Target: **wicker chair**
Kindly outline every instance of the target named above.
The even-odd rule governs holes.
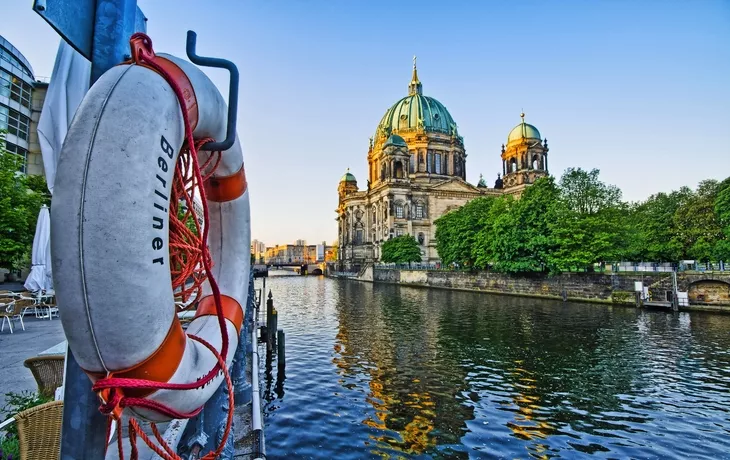
[[[63,401],[54,401],[31,408],[19,413],[14,416],[17,425],[19,444],[20,458],[24,460],[39,460],[58,459],[60,455],[61,435],[63,412]]]
[[[24,362],[24,366],[30,369],[37,383],[39,392],[43,396],[54,398],[56,389],[63,385],[64,367],[65,356],[61,355],[48,355],[29,358]]]
[[[23,309],[26,305],[23,300],[18,300],[13,303],[12,306],[8,306],[9,310],[0,310],[0,318],[2,318],[2,322],[0,326],[0,332],[4,331],[5,323],[7,322],[9,326],[11,334],[13,333],[12,320],[15,319],[20,321],[21,326],[24,331],[25,329],[22,314]]]

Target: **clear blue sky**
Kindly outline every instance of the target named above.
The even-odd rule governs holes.
[[[157,50],[183,55],[186,29],[198,31],[200,53],[231,58],[242,72],[238,129],[243,142],[252,202],[253,236],[271,245],[303,238],[311,242],[335,239],[336,183],[348,166],[365,188],[367,142],[387,108],[407,92],[413,54],[417,55],[424,94],[438,98],[450,111],[466,141],[468,181],[476,183],[481,172],[491,184],[500,168],[499,150],[510,129],[519,122],[520,109],[550,142],[550,171],[558,177],[566,167],[599,168],[604,181],[618,185],[628,200],[641,200],[653,193],[696,185],[701,179],[730,176],[730,1],[522,1],[518,2],[346,1],[241,1],[139,0],[139,4],[149,19],[149,33]],[[32,10],[30,1],[8,1],[3,4],[0,32],[25,54],[39,76],[50,76],[59,38]],[[208,72],[225,94],[226,73]]]

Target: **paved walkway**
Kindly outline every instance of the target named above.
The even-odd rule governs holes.
[[[31,315],[24,317],[25,331],[20,327],[20,322],[13,321],[14,334],[10,333],[7,324],[4,331],[0,333],[0,410],[5,406],[5,392],[19,392],[23,390],[37,391],[37,386],[30,370],[24,367],[23,362],[27,359],[65,340],[60,319],[54,318],[51,322],[47,319],[38,319]],[[0,419],[5,419],[1,415]]]

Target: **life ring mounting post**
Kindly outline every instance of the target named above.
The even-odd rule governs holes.
[[[210,151],[219,151],[223,152],[231,148],[234,144],[236,137],[237,110],[239,81],[239,73],[235,64],[228,60],[220,58],[206,57],[197,55],[196,51],[197,35],[194,31],[189,30],[187,33],[186,48],[187,55],[191,62],[199,66],[208,67],[223,68],[229,71],[230,77],[229,86],[226,137],[222,142],[208,142],[202,145],[199,150]]]

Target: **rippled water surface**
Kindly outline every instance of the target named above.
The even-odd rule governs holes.
[[[286,331],[286,378],[279,378],[275,369],[266,383],[266,436],[269,458],[561,458],[592,457],[609,458],[730,458],[730,315],[695,313],[668,313],[430,289],[411,288],[309,277],[269,277],[266,287],[272,290],[279,315],[279,327]]]

